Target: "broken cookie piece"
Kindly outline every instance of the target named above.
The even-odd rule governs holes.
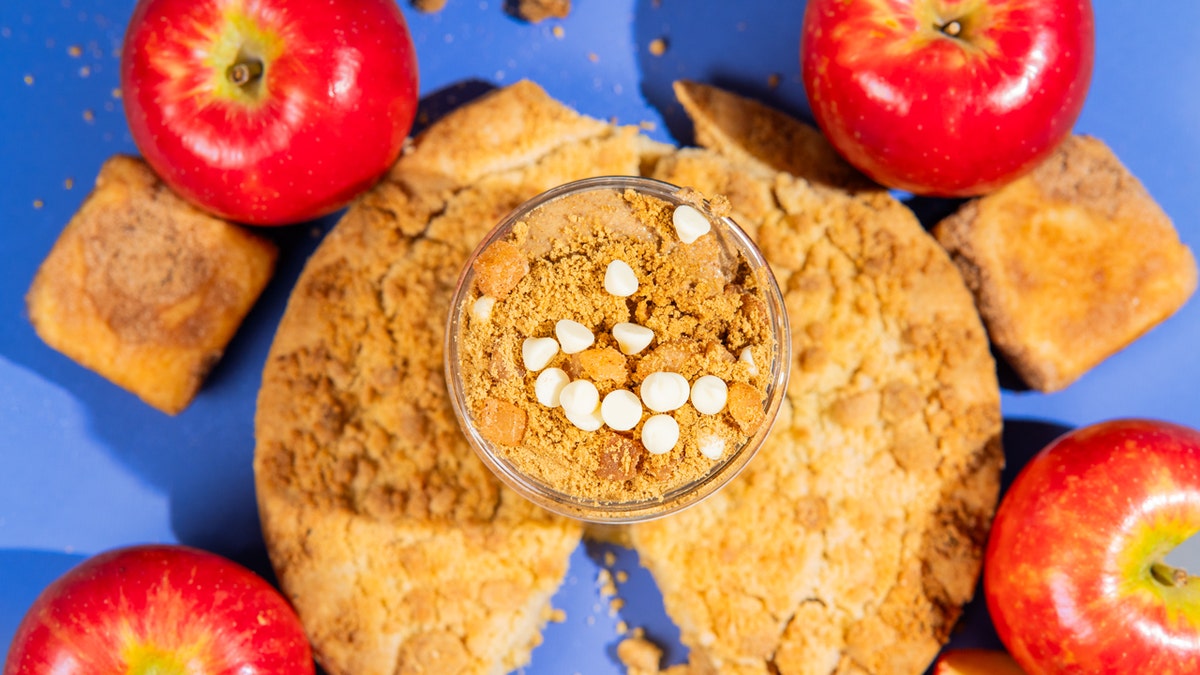
[[[68,224],[37,273],[26,298],[30,320],[39,336],[51,347],[133,393],[152,406],[169,414],[179,413],[189,404],[273,273],[278,251],[274,244],[238,226],[199,211],[169,190],[140,159],[117,155],[104,163],[92,192]]]
[[[1099,139],[1074,135],[1052,156],[1030,174],[990,194],[970,202],[935,227],[936,239],[948,250],[972,290],[992,341],[1030,387],[1045,392],[1059,391],[1178,310],[1191,295],[1197,284],[1197,267],[1191,251],[1181,243],[1172,222],[1142,186]]]

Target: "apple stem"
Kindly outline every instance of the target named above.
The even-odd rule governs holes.
[[[1172,587],[1184,586],[1187,583],[1189,576],[1186,570],[1168,565],[1160,562],[1152,563],[1150,570],[1151,574],[1155,580],[1164,585]]]
[[[227,78],[234,84],[239,86],[244,87],[258,80],[262,76],[264,69],[263,64],[260,60],[254,59],[249,60],[240,60],[228,67],[226,73]]]
[[[945,24],[939,26],[939,30],[943,33],[951,37],[958,37],[962,31],[962,24],[957,20],[953,20]]]

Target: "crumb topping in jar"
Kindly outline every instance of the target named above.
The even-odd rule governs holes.
[[[777,351],[761,278],[742,255],[721,243],[700,206],[725,216],[729,203],[721,197],[706,205],[699,193],[682,189],[685,203],[678,205],[636,190],[607,188],[568,194],[542,204],[515,223],[507,235],[492,242],[472,261],[473,281],[462,304],[457,370],[470,420],[495,453],[524,474],[559,492],[598,502],[647,500],[701,479],[750,439],[764,422],[770,374],[757,365],[771,363]]]

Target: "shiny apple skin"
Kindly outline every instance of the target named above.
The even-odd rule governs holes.
[[[309,220],[335,211],[372,185],[397,159],[415,116],[418,88],[416,56],[405,19],[395,0],[141,0],[134,9],[123,47],[121,67],[122,96],[132,136],[144,157],[166,183],[197,206],[231,220],[257,225],[281,225]],[[246,47],[266,63],[260,86],[245,96],[221,82],[237,50],[228,46],[246,36]]]
[[[286,600],[265,580],[232,561],[212,553],[178,545],[142,545],[113,550],[88,558],[43,589],[17,628],[2,675],[312,675],[315,671],[311,649],[296,614]]]
[[[805,10],[801,42],[802,76],[816,122],[839,152],[855,166],[882,185],[926,196],[963,197],[986,193],[1031,170],[1057,147],[1071,130],[1082,109],[1090,83],[1094,57],[1094,20],[1090,0],[810,0]],[[953,19],[960,20],[960,37],[950,37],[937,27]]]
[[[1074,430],[1049,445],[1021,470],[998,510],[985,554],[984,583],[986,601],[997,632],[1011,654],[1027,673],[1158,674],[1200,673],[1200,579],[1184,575],[1174,583],[1163,583],[1152,571],[1167,553],[1200,529],[1200,433],[1189,428],[1154,420],[1114,420]]]

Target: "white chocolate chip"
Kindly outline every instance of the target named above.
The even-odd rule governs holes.
[[[750,347],[746,347],[740,352],[739,360],[744,363],[748,364],[748,371],[750,375],[758,375],[758,369],[754,361],[752,352]]]
[[[711,225],[708,219],[695,208],[687,204],[683,204],[676,207],[673,213],[673,223],[680,240],[687,244],[691,244],[697,239],[710,231]]]
[[[574,354],[580,352],[594,344],[594,336],[590,329],[582,324],[572,320],[563,319],[556,322],[555,333],[563,351],[568,354]]]
[[[560,391],[560,404],[570,420],[574,416],[581,417],[596,412],[599,405],[599,394],[597,388],[592,382],[585,380],[576,380],[564,386]]]
[[[614,390],[605,396],[601,404],[600,413],[605,424],[616,431],[627,431],[633,429],[641,419],[643,408],[637,396],[628,390]]]
[[[725,449],[725,441],[720,437],[716,435],[708,435],[698,439],[698,447],[701,454],[707,458],[713,460],[719,460],[724,453]]]
[[[655,412],[663,413],[675,410],[687,402],[690,392],[687,380],[681,374],[670,372],[656,372],[647,376],[643,382],[640,391],[642,400],[648,408]]]
[[[552,408],[560,406],[560,396],[563,389],[569,382],[569,377],[566,372],[559,368],[547,368],[540,373],[536,379],[534,386],[535,396],[542,405]]]
[[[643,424],[641,436],[642,443],[649,453],[658,455],[667,453],[677,445],[679,437],[679,425],[671,415],[659,414],[651,417]]]
[[[706,415],[715,415],[723,410],[727,401],[728,389],[726,383],[718,377],[711,375],[704,375],[697,379],[691,388],[691,401],[696,410]]]
[[[622,260],[613,260],[607,267],[604,279],[605,290],[612,295],[620,297],[628,297],[638,290],[639,282],[631,266]]]
[[[622,352],[627,355],[637,354],[648,346],[655,336],[651,329],[633,323],[623,322],[615,324],[612,330],[612,334]]]
[[[490,319],[491,314],[496,302],[495,298],[488,296],[481,296],[473,303],[471,311],[473,317],[480,321],[486,321]]]
[[[537,372],[544,368],[559,351],[559,344],[552,338],[547,337],[541,338],[531,338],[524,339],[522,346],[522,356],[525,367],[530,371]]]
[[[598,409],[590,412],[581,414],[573,413],[566,413],[566,417],[573,425],[582,430],[591,432],[596,431],[602,426],[603,422],[602,418]]]

